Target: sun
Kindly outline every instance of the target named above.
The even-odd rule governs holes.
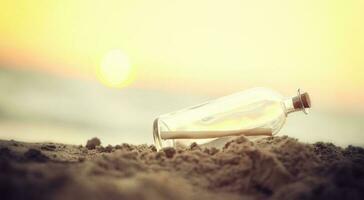
[[[102,59],[100,64],[97,69],[96,74],[99,81],[105,85],[109,87],[116,88],[120,88],[124,87],[129,84],[130,84],[131,80],[132,68],[129,60],[125,53],[118,49],[114,50],[112,50],[106,53]]]

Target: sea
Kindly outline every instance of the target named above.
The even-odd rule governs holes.
[[[108,88],[95,81],[63,76],[36,71],[0,68],[0,139],[7,140],[15,140],[27,142],[53,142],[80,145],[84,145],[89,138],[96,137],[100,138],[103,145],[111,144],[112,145],[124,143],[141,144],[153,144],[152,127],[154,119],[160,115],[204,102],[217,97],[201,94],[189,94],[139,87],[128,87],[121,89]],[[300,112],[290,114],[283,128],[278,134],[296,138],[302,142],[313,143],[321,141],[328,142],[344,147],[349,145],[364,146],[364,112],[343,111],[338,109],[315,107],[313,101],[313,107],[308,115]]]

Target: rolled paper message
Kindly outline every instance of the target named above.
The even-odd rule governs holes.
[[[162,139],[201,139],[212,138],[230,136],[238,136],[242,135],[247,136],[262,136],[260,135],[268,136],[272,136],[272,129],[266,128],[256,128],[252,129],[231,130],[217,131],[161,131],[160,135]]]

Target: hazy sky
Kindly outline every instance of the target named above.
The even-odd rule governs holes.
[[[309,142],[321,141],[332,141],[338,144],[363,144],[364,87],[364,0],[280,0],[276,1],[266,0],[227,0],[223,1],[203,0],[108,0],[101,1],[77,0],[48,1],[44,0],[0,0],[0,68],[12,68],[0,70],[0,138],[30,141],[41,141],[48,140],[78,144],[93,136],[98,136],[106,143],[117,143],[121,141],[135,143],[152,142],[151,124],[158,115],[199,103],[207,99],[258,86],[268,87],[276,90],[287,96],[295,94],[298,87],[310,93],[313,104],[312,112],[308,116],[298,113],[289,118],[281,133]],[[108,88],[117,85],[117,89]]]
[[[312,0],[293,1],[289,0],[273,1],[268,0],[252,1],[234,0],[222,1],[200,0],[132,0],[95,1],[87,0],[42,1],[0,0],[0,61],[5,67],[27,68],[40,70],[67,76],[96,80],[95,72],[99,69],[103,59],[112,50],[120,50],[130,60],[133,77],[128,87],[145,88],[172,91],[180,94],[189,93],[220,95],[256,86],[270,87],[288,95],[294,94],[297,86],[309,91],[313,97],[315,106],[332,107],[339,109],[364,110],[363,78],[364,74],[364,0],[326,0],[322,1]]]

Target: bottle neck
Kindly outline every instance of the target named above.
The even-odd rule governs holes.
[[[286,115],[293,112],[299,111],[303,110],[306,115],[307,113],[307,109],[311,107],[311,102],[308,93],[303,93],[302,95],[298,89],[298,95],[296,96],[290,97],[283,100],[284,108],[285,106],[285,111]]]
[[[284,102],[285,112],[287,114],[301,110],[296,108],[295,108],[293,104],[293,98],[291,97],[284,99],[283,104]]]

